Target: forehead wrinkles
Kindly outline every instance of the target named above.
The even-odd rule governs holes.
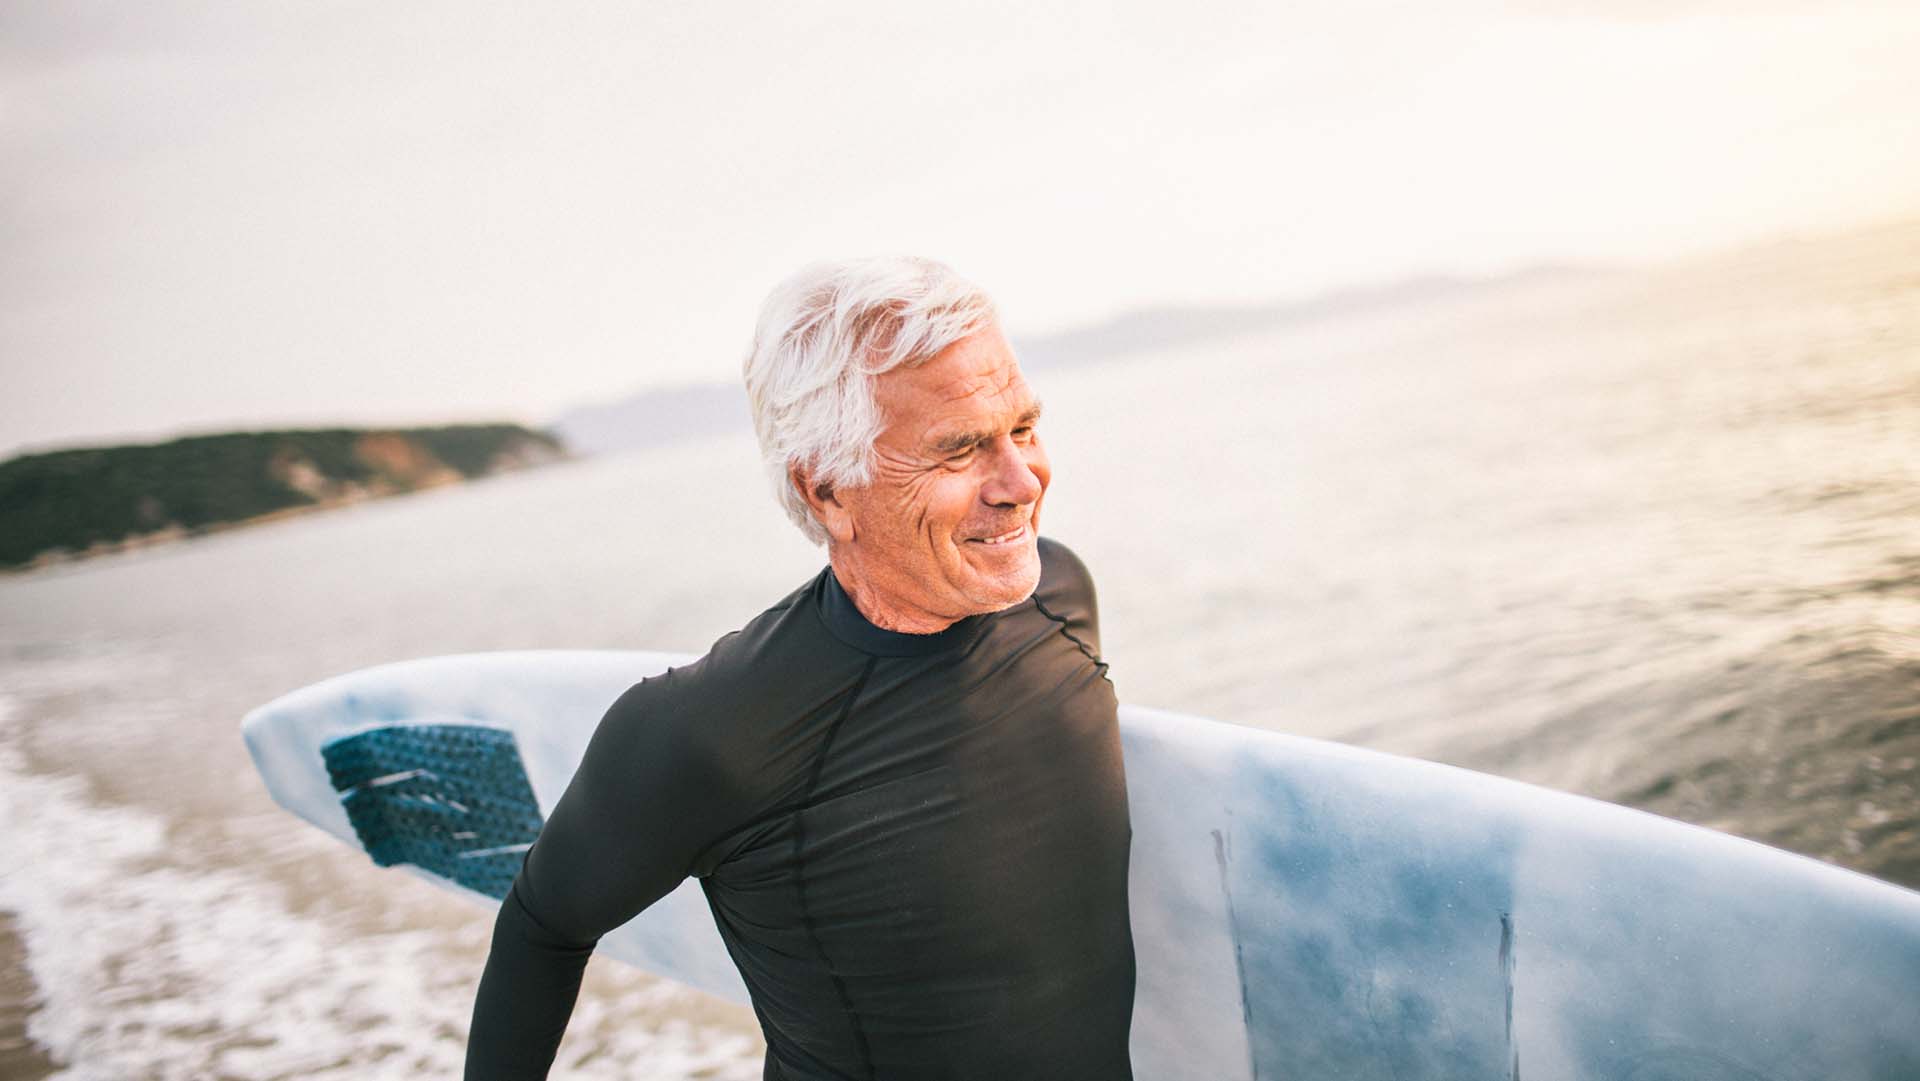
[[[1003,365],[990,370],[964,373],[934,387],[900,385],[878,395],[884,434],[912,439],[932,428],[976,427],[982,418],[979,410],[967,406],[971,401],[983,404],[989,421],[1015,419],[1033,400],[1021,373],[1016,365]]]
[[[953,403],[976,397],[999,398],[1012,393],[1017,383],[1022,382],[1018,368],[1010,363],[984,372],[972,372],[956,377],[939,389],[938,394],[942,403]]]

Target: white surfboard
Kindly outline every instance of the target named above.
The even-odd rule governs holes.
[[[1441,765],[1124,705],[1120,713],[1132,823],[1130,902],[1139,973],[1131,1052],[1140,1081],[1467,1081],[1915,1081],[1920,1078],[1920,894],[1792,854],[1628,809]],[[663,653],[546,651],[453,656],[375,667],[293,692],[250,713],[242,729],[271,795],[288,810],[374,856],[490,906],[503,894],[541,822],[561,795],[606,707],[633,682],[693,658]],[[603,953],[724,997],[747,1001],[696,883],[689,882],[601,941]]]

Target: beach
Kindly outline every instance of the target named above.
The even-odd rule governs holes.
[[[37,1006],[35,986],[27,969],[24,947],[14,930],[12,915],[0,911],[0,1081],[38,1081],[55,1073],[56,1065],[27,1035],[28,1016]]]

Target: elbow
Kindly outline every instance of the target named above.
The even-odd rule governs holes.
[[[560,925],[549,916],[543,917],[536,904],[529,904],[523,874],[503,900],[495,922],[492,947],[497,950],[505,943],[510,942],[555,955],[590,954],[597,944],[599,935],[578,933]]]

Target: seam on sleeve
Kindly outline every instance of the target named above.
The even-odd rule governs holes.
[[[1048,609],[1036,595],[1032,598],[1036,609],[1045,617],[1058,625],[1061,634],[1076,645],[1082,653],[1097,665],[1104,679],[1109,666],[1086,643],[1069,629],[1069,622]]]

